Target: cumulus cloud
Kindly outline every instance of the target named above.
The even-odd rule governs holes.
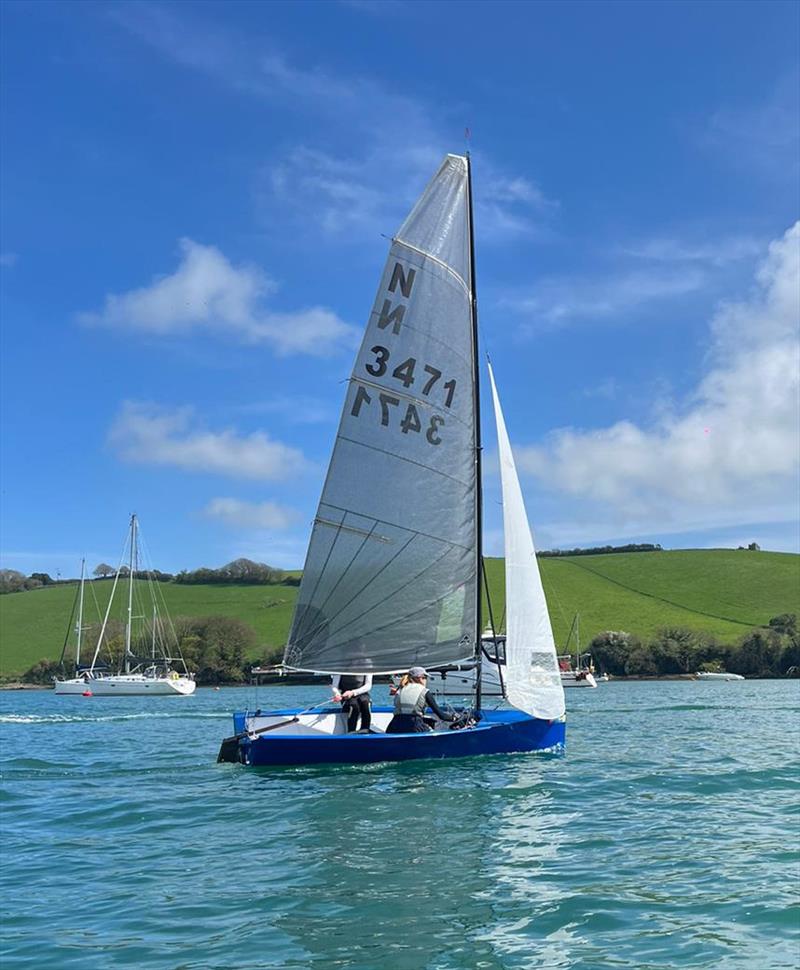
[[[122,294],[108,294],[102,311],[79,314],[79,320],[85,324],[138,331],[158,336],[183,334],[200,329],[227,334],[244,343],[267,343],[280,356],[299,354],[326,356],[342,346],[353,346],[359,332],[327,308],[317,306],[293,312],[269,311],[264,305],[264,299],[276,289],[275,284],[257,267],[249,265],[234,266],[219,249],[185,238],[179,242],[182,256],[179,266],[172,274],[155,279],[151,284]]]
[[[253,503],[227,497],[219,497],[211,500],[203,511],[207,517],[218,520],[231,527],[246,529],[260,529],[283,530],[295,523],[299,517],[297,511],[269,502]]]
[[[109,432],[109,443],[123,460],[136,463],[172,466],[189,471],[204,472],[238,478],[262,480],[283,480],[305,471],[310,466],[299,450],[272,439],[262,432],[243,435],[231,430],[216,432],[191,427],[194,416],[191,407],[171,410],[147,403],[127,401]]]
[[[771,244],[757,272],[749,299],[720,304],[710,324],[713,344],[708,371],[679,412],[664,414],[652,427],[625,420],[597,430],[564,429],[554,432],[543,446],[518,449],[519,468],[581,500],[587,500],[607,518],[611,515],[618,528],[624,523],[670,531],[691,525],[788,520],[797,518],[800,435],[800,344],[797,337],[800,314],[800,222]]]

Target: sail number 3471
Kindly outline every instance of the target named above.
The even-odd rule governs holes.
[[[386,374],[389,367],[390,352],[387,348],[376,345],[370,349],[375,356],[375,360],[365,365],[366,372],[372,377],[380,377]],[[391,375],[407,389],[416,381],[417,360],[412,357],[405,360],[391,370]],[[409,403],[400,422],[401,433],[422,432],[423,427],[417,408],[413,403]],[[422,375],[419,379],[424,381],[421,391],[422,396],[428,397],[442,376],[442,371],[426,363],[422,368]],[[386,427],[390,425],[390,409],[400,408],[401,398],[382,392],[377,396],[381,409],[381,425]],[[437,431],[446,422],[441,415],[432,415],[425,431],[426,440],[433,445],[439,445],[441,441]],[[363,405],[372,403],[373,398],[365,387],[358,385],[350,414],[354,417],[359,417]],[[441,386],[446,391],[444,404],[448,409],[451,405],[456,387],[455,379],[444,382]]]

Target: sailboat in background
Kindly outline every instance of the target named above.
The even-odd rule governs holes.
[[[55,679],[54,688],[56,694],[113,696],[128,695],[147,695],[186,696],[195,692],[196,685],[187,668],[161,593],[150,570],[140,570],[139,533],[137,516],[132,514],[120,564],[117,569],[91,662],[88,666],[81,664],[81,653],[84,611],[85,560],[82,565],[78,599],[77,635],[74,678]],[[127,569],[128,589],[122,661],[118,673],[110,673],[107,665],[100,660],[101,649],[107,646],[107,630],[120,579],[123,575],[127,549]],[[146,590],[150,605],[148,613],[144,613],[142,590]],[[132,651],[133,646],[142,651],[147,648],[151,656],[142,658]],[[63,665],[67,640],[60,660]],[[182,673],[174,668],[175,663],[182,667]],[[149,630],[144,629],[149,621]]]
[[[325,484],[314,524],[284,660],[287,668],[318,673],[380,674],[469,662],[481,667],[482,520],[480,410],[470,157],[448,155],[394,238],[374,305],[351,377]],[[347,734],[344,715],[336,708],[234,714],[235,735],[223,741],[218,759],[253,765],[368,762],[559,749],[565,741],[564,698],[550,623],[530,532],[497,394],[492,386],[501,457],[505,533],[508,622],[504,691],[513,709],[482,709],[479,675],[473,707],[457,720],[458,730],[440,720],[429,733],[385,734],[392,712],[389,708],[374,708],[369,734]]]
[[[580,638],[580,614],[576,612],[564,648],[564,653],[559,655],[558,658],[562,681],[565,688],[573,688],[582,687],[597,688],[598,684],[591,655],[581,651]],[[570,643],[574,631],[575,635],[575,664],[572,663],[572,655],[569,651]],[[608,680],[607,676],[599,679]]]

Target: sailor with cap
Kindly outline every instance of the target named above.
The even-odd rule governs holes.
[[[398,689],[394,697],[394,715],[386,729],[386,733],[415,733],[430,730],[422,717],[427,706],[443,721],[453,721],[456,716],[440,709],[433,695],[427,688],[428,675],[423,667],[415,666],[409,669],[407,682]]]

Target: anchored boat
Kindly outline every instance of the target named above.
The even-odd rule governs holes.
[[[325,484],[313,528],[284,661],[289,669],[319,673],[388,674],[419,665],[431,668],[470,663],[481,669],[482,516],[478,346],[470,158],[448,154],[393,240],[373,309],[352,372]],[[513,709],[483,710],[479,674],[474,705],[452,724],[434,719],[433,729],[426,733],[386,734],[391,710],[375,709],[370,734],[347,734],[344,714],[334,708],[235,713],[233,736],[223,741],[218,760],[263,765],[385,761],[559,749],[565,741],[564,697],[547,607],[508,436],[490,367],[500,457],[505,537],[507,625],[502,691]]]
[[[56,694],[88,694],[102,696],[147,695],[186,696],[194,693],[196,685],[187,668],[170,619],[156,582],[148,570],[140,570],[138,519],[132,514],[120,564],[117,569],[92,658],[89,664],[81,664],[81,650],[84,625],[85,562],[82,562],[81,577],[78,594],[78,616],[76,628],[75,676],[65,679],[55,678],[54,689]],[[123,657],[118,672],[111,672],[107,664],[100,660],[101,650],[106,647],[109,620],[124,570],[127,551],[127,603],[123,642]],[[63,666],[67,643],[66,639],[61,661]]]

